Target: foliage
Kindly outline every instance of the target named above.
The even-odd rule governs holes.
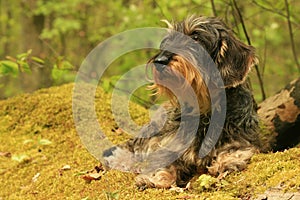
[[[119,198],[119,191],[109,192],[105,191],[106,197],[107,200],[118,200]]]
[[[73,81],[75,77],[74,67],[71,63],[66,60],[61,56],[57,57],[54,65],[49,67],[49,62],[38,57],[32,55],[32,50],[29,50],[25,53],[18,54],[16,57],[6,56],[6,60],[0,60],[0,80],[9,80],[12,82],[24,82],[28,79],[33,79],[37,74],[32,72],[41,71],[47,67],[51,69],[51,73],[44,74],[51,77],[52,85],[57,85],[68,82]],[[18,89],[17,85],[12,85],[13,88],[9,85],[0,84],[0,90],[4,89],[7,91],[14,91],[11,89]],[[5,92],[0,97],[1,98],[7,97]]]
[[[24,72],[28,73],[30,72],[30,68],[28,62],[29,57],[32,51],[33,50],[29,50],[28,52],[17,55],[16,58],[15,58],[8,56],[7,55],[7,60],[4,60],[0,61],[0,76],[11,75],[14,77],[18,76],[19,72]],[[42,64],[44,63],[44,61],[38,58],[33,56],[34,57],[31,57],[32,60]]]
[[[93,6],[97,1],[75,0],[60,1],[50,0],[51,1],[38,0],[36,4],[36,8],[33,12],[34,15],[52,16],[56,16],[49,26],[44,28],[42,34],[41,32],[41,37],[45,39],[54,39],[60,36],[68,33],[74,31],[80,30],[81,27],[80,16],[83,12],[82,8],[86,6]]]
[[[101,0],[67,0],[63,1],[55,0],[28,0],[26,4],[22,1],[0,1],[0,43],[4,48],[0,49],[0,59],[4,60],[7,55],[17,55],[32,48],[33,55],[44,60],[49,57],[63,56],[68,60],[78,69],[80,64],[89,52],[100,42],[117,33],[133,28],[157,26],[166,26],[159,20],[163,19],[172,20],[180,20],[191,14],[195,14],[211,16],[216,15],[222,18],[246,44],[247,40],[241,23],[236,10],[240,10],[252,45],[256,47],[260,63],[259,65],[267,96],[276,92],[284,86],[291,80],[299,76],[299,72],[296,65],[296,61],[293,55],[299,52],[300,40],[298,27],[300,23],[299,18],[300,2],[294,0],[290,1],[285,0],[279,1],[271,0],[267,1],[261,0],[242,1],[226,0],[215,0],[209,1],[203,0],[163,1],[144,0],[146,1],[128,0],[105,1]],[[114,76],[120,76],[131,68],[146,62],[152,56],[153,52],[148,53],[137,51],[120,58],[110,66],[110,73],[105,74],[107,78]],[[251,73],[251,77],[256,98],[260,100],[259,82],[255,73]],[[16,65],[8,68],[1,67],[2,73],[17,74]],[[68,74],[60,75],[55,71],[58,79]],[[294,41],[292,46],[290,31],[293,35]],[[292,30],[289,31],[288,21],[290,21]],[[30,43],[25,39],[31,36]],[[6,80],[1,85],[9,84]],[[276,84],[272,83],[276,76]],[[237,2],[237,7],[232,3]],[[27,26],[32,26],[28,31]],[[21,17],[22,23],[18,23]],[[13,95],[13,92],[5,92]],[[289,10],[290,16],[286,15]],[[54,72],[49,69],[49,73]],[[14,69],[14,71],[6,71]]]

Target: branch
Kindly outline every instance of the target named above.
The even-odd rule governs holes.
[[[240,10],[237,5],[236,0],[233,0],[233,4],[235,9],[236,10],[242,25],[243,31],[247,40],[248,44],[251,45],[251,41],[249,35],[248,35],[246,27],[241,13]],[[256,65],[254,66],[257,74],[261,90],[262,98],[262,100],[265,100],[266,98],[265,90],[264,89],[263,80],[259,70],[258,65]]]
[[[265,32],[264,39],[264,51],[263,56],[264,60],[263,58],[263,63],[261,67],[262,67],[262,71],[261,76],[264,77],[266,63],[267,57],[267,48],[268,44],[266,34]]]
[[[143,99],[138,96],[133,94],[129,91],[125,89],[118,87],[117,87],[113,84],[110,81],[110,84],[109,82],[110,86],[117,90],[118,90],[125,93],[125,94],[129,94],[136,99],[136,102],[137,100],[139,104],[146,108],[149,108],[153,105],[148,101]]]
[[[297,55],[296,50],[294,39],[293,30],[291,22],[290,17],[289,5],[287,0],[285,0],[285,6],[287,15],[286,18],[287,19],[289,32],[290,38],[292,49],[292,51],[294,58],[296,64],[299,72],[300,72],[300,63],[299,63]]]
[[[263,9],[264,10],[274,13],[275,13],[285,18],[287,17],[285,14],[276,10],[268,8],[258,3],[254,0],[251,2],[253,3],[257,6]]]
[[[258,3],[254,0],[251,2],[260,8],[266,11],[277,14],[278,15],[285,18],[285,20],[288,16],[285,14],[275,9],[272,9],[264,6]],[[296,22],[292,22],[291,20],[291,24],[298,25]],[[295,16],[293,17],[296,19],[297,19]]]
[[[156,0],[153,1],[153,2],[155,5],[156,6],[159,8],[160,12],[164,17],[166,20],[167,18],[164,12],[163,11],[162,7],[158,4]]]
[[[236,10],[238,15],[241,22],[242,27],[246,38],[249,45],[251,45],[251,42],[247,31],[246,28],[242,15],[239,8],[238,8],[237,4],[235,0],[233,0],[234,7]]]
[[[211,4],[214,17],[218,16],[217,15],[217,13],[215,5],[214,0],[211,0]]]

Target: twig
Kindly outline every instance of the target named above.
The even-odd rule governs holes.
[[[152,104],[148,101],[143,99],[138,96],[133,94],[129,91],[125,89],[117,87],[114,84],[110,83],[109,83],[111,87],[112,87],[117,90],[118,90],[127,94],[129,94],[137,100],[142,106],[146,108],[150,108]]]
[[[275,13],[285,18],[288,17],[286,15],[281,12],[278,11],[273,9],[268,8],[260,4],[254,0],[251,2],[253,3],[257,6],[265,10],[270,12]]]
[[[243,31],[247,40],[248,44],[251,45],[251,41],[249,35],[248,35],[246,27],[241,13],[237,5],[236,0],[232,0],[233,2],[234,7],[236,10],[242,25]],[[265,100],[266,98],[265,90],[264,89],[263,79],[262,78],[257,64],[254,65],[254,66],[257,74],[260,86],[262,96],[262,100]]]
[[[285,0],[285,4],[286,12],[287,16],[286,17],[288,24],[288,26],[290,38],[292,49],[292,51],[294,58],[296,64],[299,72],[300,72],[300,64],[298,60],[296,51],[294,39],[293,30],[290,17],[289,5],[287,0]]]
[[[214,17],[218,16],[217,15],[217,13],[215,5],[214,0],[211,0],[211,4]]]
[[[243,30],[244,33],[246,38],[249,45],[251,45],[251,43],[246,27],[241,13],[239,8],[238,8],[237,4],[235,0],[233,0],[234,8],[236,9],[239,19],[240,19]]]
[[[268,44],[266,35],[265,33],[264,40],[264,44],[265,42],[264,46],[263,61],[263,63],[261,67],[262,67],[262,71],[261,76],[264,77],[265,69],[267,58],[267,48]]]
[[[262,5],[258,3],[254,0],[251,2],[260,8],[266,11],[277,14],[278,15],[285,18],[286,20],[287,16],[287,15],[277,10],[273,9],[271,9]],[[291,20],[291,24],[298,25],[296,22],[292,22]],[[293,16],[294,18],[298,20],[296,16]]]
[[[167,18],[162,8],[157,2],[158,1],[154,0],[153,2],[159,9],[161,14],[162,14],[165,19]]]
[[[55,57],[59,57],[59,53],[48,43],[50,42],[48,42],[44,39],[39,36],[38,39],[42,41],[51,51],[55,56]]]

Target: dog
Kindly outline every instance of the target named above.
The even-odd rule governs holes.
[[[253,155],[259,151],[261,145],[258,134],[259,128],[256,110],[256,104],[247,80],[247,76],[252,67],[258,63],[254,47],[245,44],[236,38],[231,30],[219,18],[198,16],[193,15],[179,22],[166,22],[170,31],[160,44],[160,52],[149,60],[147,67],[153,72],[154,83],[151,87],[157,94],[168,96],[170,100],[161,107],[151,122],[143,127],[138,136],[108,149],[103,152],[103,165],[110,168],[133,172],[139,174],[136,178],[136,184],[140,189],[151,188],[169,188],[173,186],[185,187],[193,177],[202,173],[208,173],[214,176],[222,177],[229,172],[243,170]],[[212,127],[212,135],[208,135],[213,111],[211,106],[219,106],[212,104],[212,93],[218,87],[224,92],[226,112],[224,116],[224,122],[220,128],[220,134],[216,136],[217,126]],[[222,81],[222,86],[213,86],[215,72],[211,73],[209,67],[212,63],[215,66]],[[203,143],[213,140],[211,147],[204,149],[208,152],[201,157]],[[209,57],[203,56],[204,50]],[[217,100],[214,104],[218,104]]]

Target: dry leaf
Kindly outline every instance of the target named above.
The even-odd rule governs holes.
[[[120,135],[124,133],[124,130],[120,128],[116,129],[115,132],[119,135]]]
[[[60,169],[64,171],[72,169],[71,168],[71,166],[69,165],[65,165]]]
[[[9,152],[0,152],[0,156],[7,157],[11,157],[11,153]]]
[[[90,174],[83,175],[82,178],[88,182],[91,182],[93,180],[99,180],[101,178],[102,174],[100,173],[88,173]]]
[[[102,178],[100,177],[106,173],[106,171],[101,164],[99,165],[94,167],[94,169],[92,170],[87,171],[84,175],[81,176],[85,181],[89,183],[93,180],[98,180]],[[80,175],[80,174],[81,173],[77,174]]]
[[[97,173],[102,172],[104,173],[106,171],[102,165],[103,164],[99,164],[101,165],[95,166],[94,171],[95,169]]]
[[[32,182],[36,182],[38,178],[40,175],[40,173],[38,173],[32,178]]]
[[[175,191],[179,193],[181,193],[190,189],[191,188],[191,184],[189,181],[186,186],[186,187],[183,188],[175,186],[172,185],[170,189],[171,191]]]

